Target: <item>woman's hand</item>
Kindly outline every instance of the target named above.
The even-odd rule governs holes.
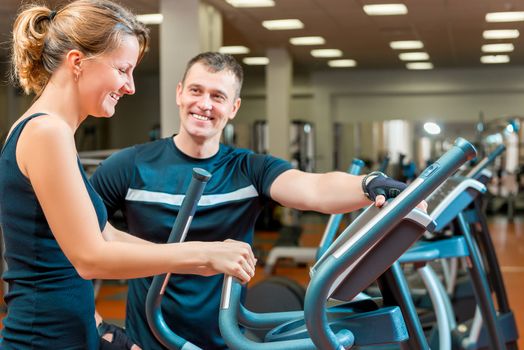
[[[207,242],[206,245],[207,254],[209,261],[206,267],[206,271],[202,271],[202,274],[211,275],[222,273],[230,275],[237,278],[243,283],[247,283],[254,276],[255,272],[256,259],[249,244],[242,242],[229,239],[223,242]]]

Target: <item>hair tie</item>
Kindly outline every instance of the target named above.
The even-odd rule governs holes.
[[[57,12],[53,10],[54,11],[51,11],[48,17],[50,21],[52,21],[56,15],[57,13]]]

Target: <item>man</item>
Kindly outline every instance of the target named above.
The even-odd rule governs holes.
[[[188,64],[183,78],[177,87],[176,99],[180,114],[180,131],[176,136],[122,150],[104,161],[91,179],[94,187],[104,200],[110,214],[120,208],[124,213],[130,233],[147,240],[158,242],[166,241],[181,204],[181,198],[188,186],[192,167],[207,169],[213,176],[207,185],[186,240],[215,241],[229,238],[252,243],[255,221],[266,201],[273,199],[282,205],[297,209],[333,213],[348,212],[370,204],[374,200],[379,207],[386,199],[381,194],[393,197],[406,186],[381,174],[371,174],[367,177],[350,175],[340,172],[313,174],[293,169],[289,162],[267,155],[259,155],[247,150],[233,148],[220,144],[221,133],[228,121],[234,118],[241,104],[240,93],[243,77],[242,69],[232,56],[208,52],[194,57]],[[204,349],[225,349],[218,327],[218,316],[223,276],[205,277],[190,275],[178,275],[171,278],[163,299],[163,314],[168,324],[177,334]],[[164,349],[149,330],[145,313],[145,298],[152,278],[129,280],[126,329],[131,339],[145,349]]]

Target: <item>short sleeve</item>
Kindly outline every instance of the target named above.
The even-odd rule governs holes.
[[[101,163],[90,179],[91,184],[103,200],[110,216],[116,211],[123,208],[127,192],[132,180],[136,155],[136,151],[134,147],[124,149],[113,154]]]
[[[259,193],[263,193],[268,198],[270,198],[270,188],[275,179],[284,172],[293,168],[290,162],[270,155],[256,154],[253,153],[248,155],[249,170]]]

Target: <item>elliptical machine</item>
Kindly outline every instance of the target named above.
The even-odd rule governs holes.
[[[427,169],[396,198],[382,208],[368,207],[339,237],[324,254],[311,270],[311,281],[307,291],[304,311],[260,314],[249,312],[240,303],[241,286],[228,275],[224,281],[220,319],[221,334],[231,349],[342,349],[354,346],[366,346],[397,343],[412,349],[429,349],[399,265],[396,261],[426,231],[431,231],[435,225],[431,217],[414,207],[431,193],[466,160],[473,158],[476,152],[471,144],[460,138],[453,148]],[[348,302],[377,278],[383,294],[381,305],[368,301],[354,303],[328,308],[327,303],[330,298]],[[239,323],[248,328],[261,328],[276,327],[268,333],[264,343],[255,342],[245,337],[239,328]],[[376,304],[369,308],[369,303]]]

